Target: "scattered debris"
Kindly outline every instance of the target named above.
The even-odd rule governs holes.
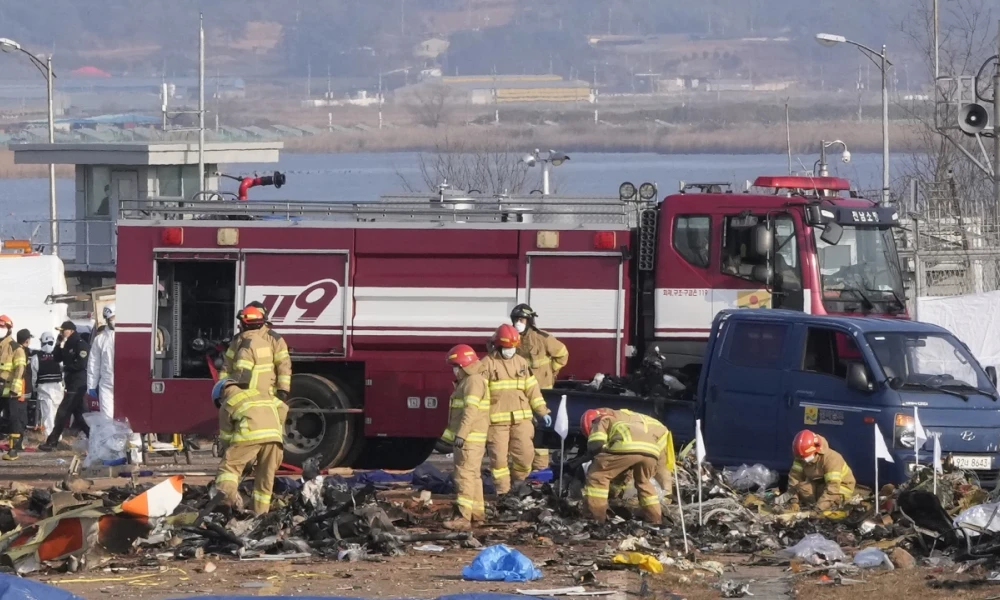
[[[842,560],[846,557],[839,545],[820,534],[814,533],[806,536],[798,543],[780,553],[799,558],[808,563],[815,565]]]
[[[484,581],[522,582],[542,579],[542,574],[528,558],[518,551],[502,544],[484,548],[471,563],[462,570],[462,577],[467,580]]]
[[[860,568],[876,568],[881,567],[890,570],[894,569],[894,565],[887,555],[880,549],[876,547],[869,547],[857,553],[853,559],[853,563]]]
[[[753,595],[749,590],[750,582],[741,582],[734,580],[724,580],[719,586],[721,594],[723,598],[740,598]]]
[[[737,490],[750,490],[755,488],[759,490],[765,490],[774,484],[778,481],[778,473],[769,469],[761,464],[755,464],[749,467],[745,464],[732,468],[727,468],[723,470],[723,477],[728,485]]]

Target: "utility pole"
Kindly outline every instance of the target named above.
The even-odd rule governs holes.
[[[940,74],[939,69],[939,0],[933,0],[933,44],[935,85]]]
[[[1000,95],[1000,20],[998,20],[998,58],[993,78],[994,132],[994,189],[996,206],[1000,208],[1000,135],[996,135],[1000,132]]]
[[[51,255],[58,256],[58,231],[55,178],[55,164],[49,164],[49,175],[50,225]],[[47,108],[48,112],[48,137],[50,145],[55,143],[54,132],[54,107],[53,78],[52,55],[50,51],[46,59]]]
[[[882,158],[883,178],[882,203],[887,205],[890,201],[889,158],[889,140],[888,91],[887,85],[888,69],[888,62],[886,56],[886,47],[883,43],[881,53],[882,97],[882,132],[883,154]]]
[[[205,42],[203,18],[203,14],[200,14],[199,33],[199,142],[198,151],[199,163],[198,167],[199,171],[199,193],[204,192],[206,187],[205,182],[205,159],[204,155],[205,135]]]
[[[378,127],[380,131],[383,127],[383,93],[382,72],[379,70],[378,87]]]

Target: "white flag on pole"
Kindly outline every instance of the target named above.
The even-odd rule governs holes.
[[[888,448],[883,436],[877,423],[875,425],[875,452],[876,460],[881,459],[885,460],[889,462],[895,462]]]
[[[704,460],[706,456],[706,451],[701,428],[701,421],[699,418],[696,422],[696,453],[697,461],[700,465]]]
[[[916,448],[919,449],[928,440],[928,436],[921,423],[919,416],[918,407],[914,407],[914,431]]]
[[[554,430],[564,441],[567,436],[569,431],[569,424],[566,404],[567,400],[567,396],[563,394],[558,408],[554,426]]]
[[[942,452],[940,442],[940,434],[934,434],[933,457],[933,466],[936,473],[943,473]]]

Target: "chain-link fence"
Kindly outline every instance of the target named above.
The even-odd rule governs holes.
[[[955,296],[1000,290],[1000,222],[996,205],[971,198],[961,198],[953,181],[927,182],[912,180],[908,196],[901,203],[901,227],[897,239],[909,290],[907,296],[911,301],[917,297]]]

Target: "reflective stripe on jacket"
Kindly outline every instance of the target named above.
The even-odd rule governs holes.
[[[550,412],[546,405],[536,378],[532,375],[527,361],[521,356],[515,355],[509,359],[502,358],[498,351],[483,359],[484,367],[484,374],[488,380],[490,404],[490,422],[497,424],[510,424],[532,418],[532,412],[542,417]]]
[[[638,454],[665,459],[672,470],[673,463],[673,447],[672,436],[668,429],[656,419],[627,410],[620,410],[600,419],[593,429],[588,439],[588,450],[595,453],[604,452],[615,454]]]
[[[852,471],[841,454],[831,449],[827,441],[823,436],[819,436],[821,444],[816,460],[810,464],[797,458],[793,463],[788,476],[788,490],[795,492],[803,504],[815,504],[818,510],[832,510],[854,495],[856,481]]]
[[[8,374],[2,393],[6,397],[11,396],[23,400],[25,385],[25,378],[28,360],[25,348],[19,344],[15,344],[15,348],[11,360],[12,369]]]
[[[10,374],[13,369],[13,356],[17,346],[13,336],[10,335],[0,340],[0,381],[8,381],[10,378]]]
[[[280,414],[281,401],[265,394],[256,389],[243,390],[236,386],[230,385],[224,389],[222,399],[223,403],[220,412],[220,438],[226,445],[238,445],[283,442],[283,419]]]
[[[560,370],[567,365],[569,358],[568,350],[564,344],[547,332],[529,327],[522,335],[517,354],[527,359],[541,389],[548,389],[552,388]]]

